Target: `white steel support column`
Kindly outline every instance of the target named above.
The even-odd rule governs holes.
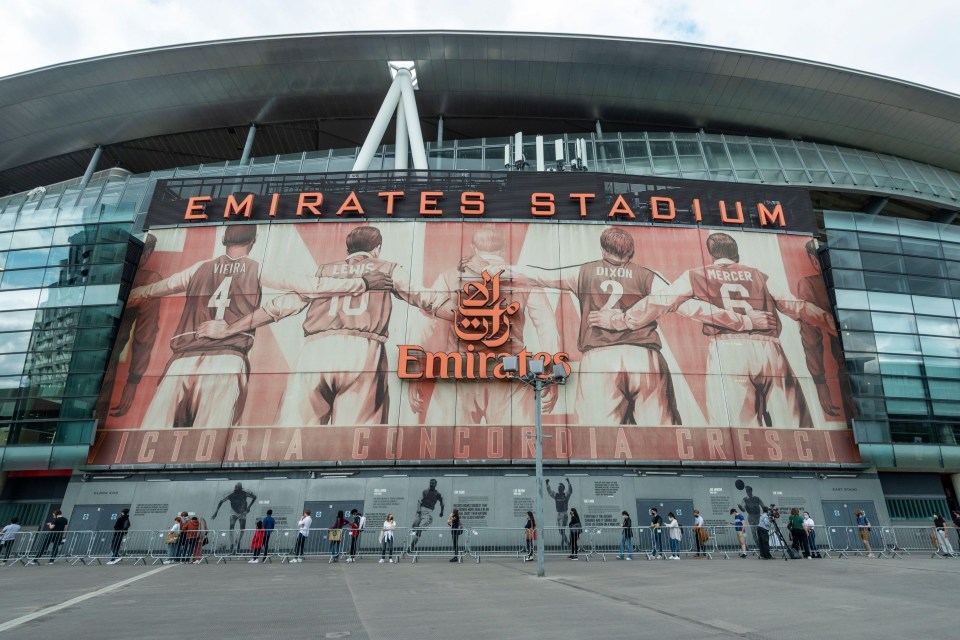
[[[248,165],[250,162],[252,150],[256,135],[256,123],[251,123],[242,153],[240,161],[240,166]]]
[[[397,108],[396,115],[396,134],[395,157],[395,168],[398,170],[404,170],[408,169],[409,147],[408,131],[405,116],[404,102],[400,101]]]
[[[429,168],[425,151],[425,147],[420,124],[410,72],[406,69],[399,69],[394,83],[399,83],[401,88],[401,98],[403,102],[406,121],[414,168],[420,170],[425,170]]]
[[[363,144],[353,167],[353,171],[364,171],[368,170],[373,157],[383,137],[391,117],[395,111],[400,99],[401,89],[398,80],[400,73],[391,86]]]

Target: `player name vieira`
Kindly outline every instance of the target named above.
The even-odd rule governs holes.
[[[328,194],[313,191],[288,194],[233,194],[214,200],[212,196],[194,196],[187,199],[182,220],[192,222],[244,219],[314,219],[321,216],[390,218],[394,216],[430,218],[455,217],[511,217],[526,213],[534,219],[561,218],[604,218],[621,222],[635,220],[667,223],[671,222],[742,225],[753,219],[762,227],[786,227],[787,219],[782,203],[776,201],[756,202],[692,199],[679,201],[667,196],[636,196],[632,194],[618,194],[611,203],[605,194],[533,192],[529,196],[527,212],[518,206],[518,199],[510,198],[508,202],[489,201],[485,193],[478,191],[455,192],[433,191],[406,192],[400,191],[356,192]]]

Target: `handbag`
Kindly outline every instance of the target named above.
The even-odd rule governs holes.
[[[701,527],[697,529],[697,535],[698,539],[701,544],[709,540],[709,534],[706,529]]]
[[[340,542],[342,539],[342,529],[330,529],[328,532],[328,541],[335,542]]]
[[[177,542],[179,537],[178,533],[172,532],[168,532],[164,539],[164,544],[173,544]]]

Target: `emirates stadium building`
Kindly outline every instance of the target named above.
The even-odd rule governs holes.
[[[960,508],[960,103],[960,96],[885,77],[772,55],[668,42],[577,36],[452,32],[389,32],[268,37],[175,46],[66,63],[0,79],[0,335],[0,518],[38,527],[60,506],[74,531],[110,529],[120,509],[130,508],[135,529],[161,529],[184,509],[230,537],[270,509],[285,528],[306,508],[324,529],[336,510],[353,508],[412,527],[411,546],[455,508],[470,528],[519,527],[540,490],[547,493],[547,524],[561,526],[574,505],[587,526],[618,525],[621,512],[674,511],[686,525],[697,508],[709,524],[726,525],[736,507],[754,524],[763,505],[798,507],[837,531],[856,525],[854,511],[864,510],[882,547],[881,527],[920,521]],[[545,482],[538,486],[534,460],[541,440]]]

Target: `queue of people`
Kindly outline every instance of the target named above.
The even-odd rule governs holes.
[[[205,521],[196,515],[190,516],[188,512],[184,511],[175,517],[164,538],[168,551],[163,564],[184,564],[188,563],[199,564],[203,561],[204,546],[209,545],[208,530]]]

